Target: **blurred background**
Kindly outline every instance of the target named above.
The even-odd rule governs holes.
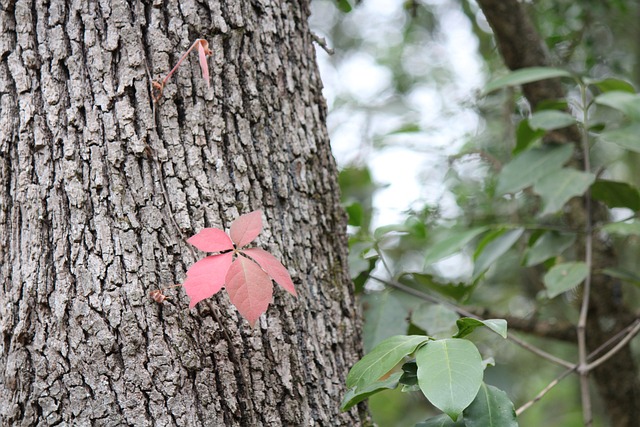
[[[563,325],[576,320],[578,312],[568,309],[567,299],[541,301],[534,283],[540,276],[523,270],[522,247],[509,249],[483,278],[481,287],[473,277],[473,250],[464,249],[435,263],[425,263],[424,255],[443,227],[503,222],[518,210],[518,220],[526,223],[522,202],[515,208],[512,201],[495,198],[496,175],[502,163],[509,159],[516,143],[518,122],[531,114],[526,100],[515,90],[504,90],[487,96],[481,92],[488,81],[506,73],[489,26],[475,1],[451,0],[361,0],[312,0],[311,28],[336,53],[329,55],[320,45],[316,49],[329,111],[328,124],[334,154],[342,172],[340,178],[344,202],[350,217],[351,270],[365,310],[365,347],[367,351],[387,336],[421,330],[411,318],[421,301],[367,278],[369,274],[388,279],[435,281],[473,289],[454,298],[470,306],[488,306],[498,312],[523,318],[542,313],[551,324]],[[636,1],[538,0],[525,1],[554,61],[563,68],[595,78],[614,76],[638,85],[640,46],[640,9]],[[493,335],[480,331],[473,336],[484,357],[494,357],[496,366],[486,370],[485,381],[506,391],[516,408],[531,399],[563,370]],[[569,377],[519,418],[520,426],[582,426],[577,378]],[[437,413],[419,393],[403,393],[398,389],[374,395],[368,402],[378,426],[411,426]],[[639,184],[638,154],[607,149],[598,159],[618,178]],[[575,347],[558,339],[526,338],[558,356],[575,359]],[[602,425],[600,402],[595,398],[597,425]],[[574,87],[568,87],[569,97],[576,96]],[[634,214],[623,209],[618,215]]]

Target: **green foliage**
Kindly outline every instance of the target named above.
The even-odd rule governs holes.
[[[549,298],[553,298],[567,291],[572,289],[582,282],[590,272],[584,262],[570,262],[556,265],[549,270],[543,277],[544,284],[547,289],[547,294]]]
[[[554,55],[568,62],[563,68],[531,68],[505,74],[489,34],[479,25],[477,5],[465,1],[463,7],[478,37],[491,75],[503,74],[485,86],[482,99],[473,105],[481,117],[479,128],[460,150],[446,148],[439,154],[439,164],[450,167],[440,186],[451,209],[429,193],[430,204],[407,213],[406,219],[371,230],[371,219],[365,219],[375,187],[370,177],[342,180],[347,187],[345,203],[349,215],[359,284],[365,305],[367,350],[376,353],[375,345],[393,334],[428,334],[424,342],[394,354],[384,367],[389,370],[349,391],[362,396],[396,387],[396,391],[381,394],[399,396],[401,391],[423,393],[430,402],[450,414],[436,414],[418,426],[517,426],[512,400],[521,406],[554,379],[555,371],[496,345],[494,332],[506,337],[506,323],[498,317],[502,314],[537,322],[575,323],[578,317],[577,298],[554,298],[578,288],[591,275],[605,275],[626,283],[620,304],[636,303],[640,295],[639,239],[640,179],[637,154],[640,150],[640,97],[630,82],[612,75],[628,75],[634,60],[635,39],[624,51],[614,40],[595,37],[590,25],[595,17],[606,19],[612,29],[621,16],[611,8],[623,9],[624,2],[583,2],[541,0],[528,6],[539,15],[539,24]],[[373,134],[373,151],[392,144],[424,151],[433,149],[427,142],[432,135],[419,115],[407,110],[412,89],[443,85],[442,70],[422,66],[419,76],[410,74],[404,66],[411,61],[408,50],[395,44],[375,60],[391,69],[392,81],[389,91],[364,108],[379,112],[385,96],[390,100],[385,111],[402,111],[381,134]],[[504,386],[509,396],[472,376],[479,391],[475,394],[460,385],[450,365],[443,367],[451,355],[442,348],[449,340],[478,351],[470,339],[476,340],[483,353],[489,348],[498,366],[488,370],[487,380]],[[576,383],[562,384],[527,411],[522,424],[554,426],[581,425],[575,397]],[[589,196],[599,219],[592,224],[593,235],[620,252],[618,264],[589,272],[585,261],[585,219],[566,214],[582,207]],[[532,113],[518,85],[558,78],[569,96],[537,103]],[[403,15],[405,44],[414,49],[421,25],[431,34],[438,25],[428,7],[420,3],[415,16]],[[575,363],[575,346],[542,339],[540,346]],[[450,304],[464,304],[495,319],[459,318]],[[433,386],[434,365],[451,374],[450,381]],[[445,90],[439,109],[458,108],[451,93]],[[555,145],[558,136],[581,135],[583,139]],[[386,283],[364,280],[373,269]],[[590,167],[584,167],[584,153],[591,155]],[[608,54],[615,50],[619,54],[609,62]],[[372,47],[365,36],[357,42]],[[418,406],[419,402],[411,399],[407,405]],[[359,187],[368,189],[355,197]],[[389,421],[386,425],[405,425]]]
[[[418,383],[423,393],[432,404],[448,415],[455,421],[465,408],[474,400],[482,382],[483,374],[483,369],[481,356],[474,344],[467,340],[454,338],[434,341],[430,342],[416,352],[416,358]]]
[[[571,73],[564,70],[544,67],[532,67],[513,71],[506,75],[493,80],[485,86],[485,92],[489,93],[495,90],[511,86],[517,86],[538,81],[554,78],[565,77],[572,77]]]
[[[512,161],[505,165],[499,175],[496,192],[499,194],[514,193],[532,185],[542,178],[558,170],[569,160],[573,153],[573,146],[569,144],[562,145],[548,145],[537,148],[532,148],[519,154]]]
[[[482,383],[479,391],[473,402],[464,410],[465,424],[466,427],[517,427],[518,425],[513,404],[504,391],[500,390],[493,386]]]

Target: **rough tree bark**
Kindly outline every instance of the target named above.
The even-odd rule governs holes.
[[[367,415],[338,412],[346,374],[360,354],[359,320],[346,267],[345,217],[339,205],[336,172],[325,127],[326,112],[308,24],[308,2],[282,2],[273,0],[183,1],[4,0],[0,4],[0,214],[0,425],[200,426],[359,425]],[[195,261],[184,239],[206,226],[226,228],[238,215],[262,208],[266,225],[258,242],[284,262],[296,283],[299,300],[276,288],[274,304],[252,330],[223,295],[201,303],[192,311],[181,287],[167,293],[171,299],[162,306],[149,299],[149,291],[183,281],[186,267]],[[156,78],[166,74],[185,50],[199,36],[208,40],[214,53],[209,60],[213,86],[209,90],[201,78],[196,55],[191,56],[165,88],[162,100],[154,108],[146,68]]]
[[[524,4],[516,0],[477,0],[493,31],[497,44],[506,65],[512,70],[529,67],[551,65],[542,40],[531,20]],[[593,371],[593,378],[612,424],[618,427],[636,427],[640,418],[640,370],[628,345],[608,361]],[[588,351],[593,351],[634,320],[635,316],[631,309],[624,303],[623,290],[615,280],[602,274],[595,274],[592,279],[591,294],[586,331]],[[545,80],[523,86],[523,91],[533,108],[543,100],[565,98],[565,93],[558,80]],[[594,238],[592,271],[596,272],[608,267],[615,267],[617,263],[616,255],[610,243],[595,233]],[[583,230],[586,218],[585,205],[575,198],[567,217],[573,227]],[[576,126],[552,133],[550,142],[563,143],[580,143],[580,134]],[[606,210],[595,208],[591,214],[595,221],[607,221]],[[575,161],[579,169],[582,162],[577,149]],[[592,206],[598,206],[597,201],[592,201]]]

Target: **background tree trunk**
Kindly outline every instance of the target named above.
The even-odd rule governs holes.
[[[239,425],[357,425],[367,417],[354,410],[343,415],[339,411],[346,373],[360,354],[359,322],[346,264],[345,218],[340,205],[334,164],[325,127],[325,107],[307,20],[308,2],[253,1],[179,2],[22,0],[0,2],[0,248],[0,368],[0,425],[224,426]],[[149,291],[183,281],[186,268],[195,260],[184,239],[206,226],[226,228],[238,215],[262,208],[266,225],[258,241],[286,264],[297,286],[299,300],[276,288],[274,304],[252,330],[223,295],[204,301],[191,311],[182,288],[166,292],[172,298],[162,306],[149,299]],[[165,88],[163,97],[154,109],[146,67],[156,79],[166,74],[196,38],[201,37],[210,41],[212,88],[208,90],[200,75],[197,56],[192,54]]]

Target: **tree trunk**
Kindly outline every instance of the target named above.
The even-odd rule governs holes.
[[[212,2],[5,0],[0,4],[0,254],[0,368],[0,425],[200,426],[359,425],[367,416],[356,411],[339,413],[346,373],[360,354],[359,320],[347,271],[345,224],[325,124],[326,112],[308,24],[308,3],[267,0]],[[190,310],[182,288],[165,291],[171,299],[160,305],[149,298],[150,291],[184,281],[186,268],[196,260],[184,239],[205,227],[226,228],[237,216],[262,208],[265,227],[257,242],[286,264],[297,286],[298,300],[276,288],[273,304],[252,330],[222,293]],[[200,74],[197,55],[192,54],[168,83],[160,102],[153,104],[147,68],[155,79],[165,75],[196,38],[207,39],[214,54],[209,60],[213,86],[208,89]]]
[[[507,66],[512,70],[529,67],[550,65],[543,42],[528,15],[524,4],[516,0],[478,0],[479,5],[492,28],[501,54]],[[593,378],[612,424],[618,427],[636,427],[640,418],[640,385],[639,368],[630,348],[626,346],[608,361],[593,371]],[[618,332],[632,323],[636,317],[632,310],[624,301],[620,283],[608,276],[593,273],[586,331],[588,352],[593,352]],[[523,86],[523,92],[533,108],[543,100],[564,98],[565,94],[558,80],[545,80]],[[594,232],[592,273],[617,265],[617,258],[609,241]],[[571,203],[567,218],[574,228],[584,229],[586,218],[585,204],[575,198]],[[550,136],[552,143],[579,143],[580,135],[578,128],[574,126],[554,131]],[[592,217],[595,222],[604,222],[608,220],[606,210],[601,207],[593,209]],[[577,168],[581,167],[582,160],[577,154],[573,161]],[[592,200],[593,206],[597,206],[598,201]]]

